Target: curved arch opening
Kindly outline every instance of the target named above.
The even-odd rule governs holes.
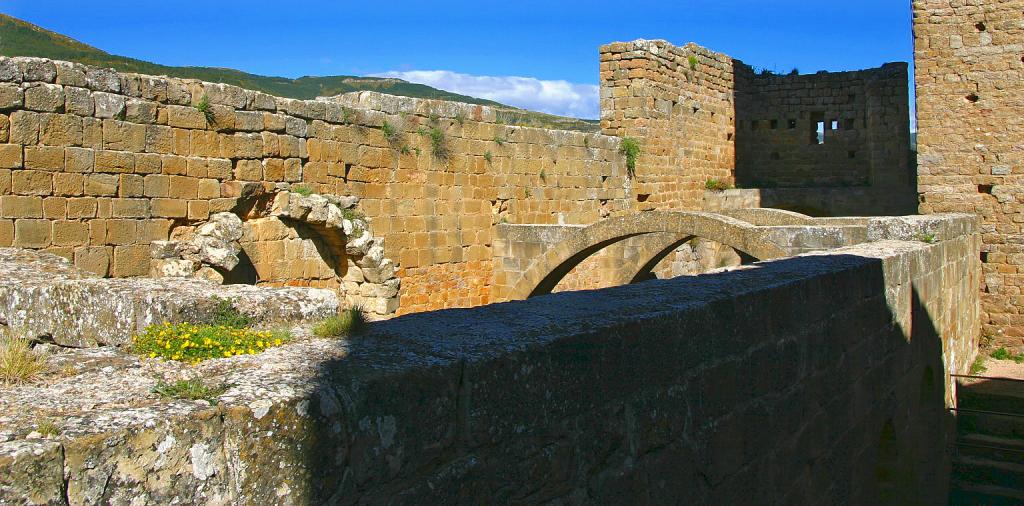
[[[274,217],[248,219],[243,224],[243,238],[239,241],[242,250],[239,254],[240,263],[225,276],[225,281],[231,283],[276,286],[300,286],[337,289],[341,289],[341,279],[346,273],[348,260],[343,247],[334,244],[317,229],[306,224],[287,221]]]

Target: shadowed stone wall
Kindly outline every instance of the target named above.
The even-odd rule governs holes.
[[[1024,228],[1024,189],[1021,182],[1024,171],[1024,116],[1021,112],[1024,99],[1024,30],[1024,0],[958,2],[947,0],[914,0],[915,59],[917,95],[920,213],[967,212],[980,214],[984,220],[982,235],[984,243],[981,255],[984,273],[982,300],[984,332],[996,338],[996,344],[1024,349]]]
[[[907,188],[902,198],[914,202],[914,171],[910,161],[910,130],[907,63],[889,63],[880,68],[836,73],[822,72],[800,75],[756,74],[751,67],[738,62],[735,66],[736,84],[736,176],[738,184],[747,187],[825,187],[848,186],[897,187]],[[871,206],[865,205],[861,214],[877,214]]]
[[[375,324],[356,340],[303,340],[257,355],[205,362],[185,370],[174,363],[150,364],[106,350],[116,372],[88,372],[68,381],[6,388],[0,399],[0,423],[8,430],[0,448],[0,502],[30,497],[38,503],[220,503],[224,504],[429,503],[745,504],[751,501],[794,504],[940,504],[945,503],[952,394],[949,374],[968,371],[978,336],[978,235],[967,226],[963,234],[934,243],[885,241],[749,266],[737,271],[591,291],[555,294],[519,302],[411,315]],[[200,374],[209,382],[230,385],[216,404],[153,398],[149,390],[160,375]],[[62,431],[53,439],[26,438],[43,409]],[[107,364],[97,352],[77,349],[73,362]]]

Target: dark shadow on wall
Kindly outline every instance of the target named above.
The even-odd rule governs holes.
[[[762,189],[761,206],[797,211],[812,216],[866,216],[915,214],[917,210],[916,154],[911,147],[907,64],[890,63],[878,68],[852,72],[782,75],[767,72],[755,73],[750,66],[735,59],[733,68],[735,116],[735,180],[737,187]]]
[[[294,416],[296,406],[281,406],[246,428],[255,451],[239,450],[261,467],[286,470],[291,502],[304,504],[944,504],[952,420],[944,405],[942,344],[931,317],[913,289],[895,310],[888,305],[881,261],[848,255],[789,258],[738,271],[654,281],[595,291],[567,292],[483,307],[414,314],[371,325],[366,334],[338,344],[348,355],[321,364],[304,418]],[[253,503],[276,503],[282,477],[274,473],[237,485]],[[275,420],[292,428],[265,440],[264,432]]]

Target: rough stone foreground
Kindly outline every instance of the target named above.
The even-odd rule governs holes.
[[[253,317],[259,322],[274,322],[318,319],[337,312],[340,304],[336,291],[324,289],[300,288],[268,288],[243,285],[220,285],[201,279],[103,279],[73,267],[67,260],[45,252],[0,247],[0,321],[15,332],[34,338],[45,335],[59,345],[78,347],[127,344],[134,334],[151,324],[163,322],[202,321],[209,319],[216,304],[215,297],[230,299],[238,310]]]
[[[111,349],[63,350],[56,375],[42,384],[0,389],[0,503],[61,504],[289,504],[618,503],[622,502],[736,504],[754,497],[775,503],[871,503],[883,424],[894,434],[898,453],[916,466],[898,491],[927,503],[943,494],[946,456],[943,392],[949,373],[966,370],[977,333],[977,235],[969,235],[936,243],[884,241],[756,265],[728,273],[650,282],[591,292],[573,292],[471,309],[418,314],[373,324],[368,334],[352,341],[306,340],[252,356],[212,360],[192,368],[156,360],[138,360]],[[173,379],[193,374],[230,386],[216,404],[158,399],[148,392],[159,376]],[[52,420],[62,432],[52,439],[27,438],[43,419]]]

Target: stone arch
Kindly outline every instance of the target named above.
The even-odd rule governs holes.
[[[398,310],[400,281],[396,276],[396,265],[385,256],[383,237],[374,237],[369,219],[354,209],[358,198],[279,191],[274,193],[256,193],[240,199],[231,212],[215,213],[207,223],[186,227],[176,240],[154,242],[153,271],[160,277],[202,277],[220,283],[268,281],[272,284],[336,289],[342,292],[350,305],[359,305],[373,316],[386,317]],[[243,243],[265,243],[258,247],[244,248]],[[267,273],[279,267],[292,271]],[[276,262],[276,266],[258,265],[265,261]],[[248,272],[233,272],[240,267]],[[253,236],[242,239],[247,232]]]
[[[529,267],[512,283],[508,298],[512,300],[521,299],[550,292],[564,276],[587,257],[608,246],[632,237],[651,234],[660,234],[663,241],[672,241],[656,251],[662,251],[676,242],[692,237],[700,237],[724,244],[760,260],[782,257],[787,255],[785,250],[764,237],[754,225],[722,215],[698,212],[644,212],[638,214],[603,220],[589,226],[572,231],[564,240],[531,263]],[[645,262],[638,265],[638,269],[643,267]]]

